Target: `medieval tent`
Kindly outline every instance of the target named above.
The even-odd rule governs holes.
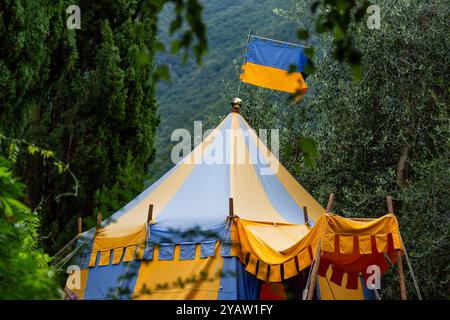
[[[162,177],[120,210],[94,228],[78,235],[75,262],[81,269],[80,287],[72,290],[79,299],[300,299],[304,288],[315,288],[309,291],[310,298],[325,299],[373,299],[374,291],[367,288],[368,266],[378,265],[382,274],[388,267],[387,258],[393,263],[404,253],[396,218],[392,213],[377,219],[349,219],[327,212],[295,179],[261,141],[237,110],[233,110],[193,151]]]

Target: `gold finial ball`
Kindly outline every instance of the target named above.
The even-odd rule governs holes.
[[[238,97],[236,97],[231,100],[231,106],[235,108],[240,108],[242,104],[242,99]]]

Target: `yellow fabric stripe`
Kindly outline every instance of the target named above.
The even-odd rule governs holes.
[[[113,259],[112,263],[113,265],[121,263],[120,262],[123,254],[124,248],[122,247],[120,248],[118,248],[114,249],[113,255]]]
[[[266,281],[267,279],[268,264],[265,263],[261,261],[259,261],[259,266],[258,271],[257,278],[263,281]]]
[[[332,268],[329,268],[327,272],[327,278],[318,276],[317,280],[319,285],[321,300],[364,300],[363,291],[360,281],[358,281],[358,289],[346,289],[347,277],[348,275],[345,273],[343,277],[342,286],[339,286],[334,283],[330,281],[332,273]]]
[[[89,266],[90,267],[94,267],[96,262],[97,256],[100,253],[98,252],[92,252],[90,257]]]
[[[270,268],[270,273],[269,282],[281,282],[281,270],[280,265],[271,265]]]
[[[290,259],[292,260],[289,260],[283,264],[284,272],[284,278],[287,279],[294,276],[298,274],[297,268],[294,259]]]
[[[246,62],[242,68],[243,72],[240,77],[243,82],[270,89],[293,93],[299,92],[303,95],[307,90],[307,86],[300,72],[289,73],[285,70],[267,66],[260,65],[250,62]]]
[[[243,117],[242,119],[244,124],[249,133],[250,136],[258,147],[260,152],[270,165],[272,170],[275,174],[291,197],[300,208],[307,207],[309,218],[314,221],[318,220],[325,210],[299,183],[286,169],[279,161],[258,138],[254,130],[247,123]]]
[[[116,237],[106,238],[96,234],[94,241],[93,247],[93,251],[100,251],[108,249],[113,249],[130,245],[134,245],[145,242],[146,238],[146,227],[144,224],[143,227],[135,232],[136,233],[131,233],[125,236],[120,237]]]
[[[272,224],[262,224],[260,225],[249,225],[248,228],[254,235],[267,245],[271,246],[275,250],[280,252],[288,249],[299,241],[309,232],[309,228],[305,225],[281,225],[279,224],[275,226]]]
[[[160,261],[156,258],[151,261],[142,261],[139,272],[133,296],[133,299],[168,300],[194,300],[217,299],[220,282],[220,273],[222,269],[223,260],[220,256],[220,247],[218,242],[216,246],[215,256],[204,259],[200,259],[198,249],[194,260],[179,260],[179,254],[174,261]],[[155,246],[155,258],[158,254],[158,246]],[[218,274],[215,273],[219,261],[220,263],[218,269]],[[180,285],[180,279],[184,283],[184,287]],[[188,281],[194,278],[195,276],[195,281]]]
[[[235,214],[241,218],[248,220],[271,222],[288,223],[277,211],[272,205],[266,194],[255,170],[255,166],[250,162],[250,157],[244,136],[244,130],[241,129],[237,113],[232,113],[231,129],[230,134],[230,190],[230,194],[234,201],[234,208]]]
[[[130,245],[132,246],[127,246],[125,250],[125,254],[123,260],[124,262],[128,262],[134,260],[134,254],[136,249],[136,245]]]
[[[326,219],[321,219],[313,229],[299,241],[289,248],[281,252],[276,250],[270,245],[256,236],[250,231],[249,226],[258,225],[257,222],[248,221],[240,219],[235,219],[237,226],[237,231],[241,250],[244,254],[249,253],[258,258],[259,260],[271,265],[278,265],[294,258],[304,250],[307,252],[307,246],[316,246],[319,240],[320,231],[320,225],[326,222]]]
[[[99,266],[104,266],[109,265],[110,260],[110,256],[111,250],[106,250],[99,253],[101,254],[99,262]]]

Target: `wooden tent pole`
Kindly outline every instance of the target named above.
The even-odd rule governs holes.
[[[304,223],[307,225],[309,225],[309,218],[307,210],[307,209],[306,205],[304,208],[303,206],[304,219]]]
[[[407,293],[405,283],[404,273],[403,264],[401,253],[399,249],[396,250],[397,257],[397,261],[399,276],[400,287],[401,299],[403,300],[407,300]],[[387,196],[386,201],[387,201],[388,213],[394,214],[394,211],[393,200],[392,196]]]
[[[230,197],[229,200],[229,218],[232,219],[233,219],[234,215],[234,203],[233,198]]]
[[[308,291],[307,300],[312,300],[314,295],[316,284],[316,278],[317,278],[320,261],[321,241],[319,241],[318,250],[317,248],[316,258],[314,261],[313,269],[311,275],[311,279]]]
[[[394,214],[393,200],[392,196],[387,196],[386,201],[387,201],[388,213]]]
[[[405,283],[404,274],[402,257],[400,251],[401,250],[396,250],[397,256],[397,261],[399,273],[400,289],[401,295],[401,299],[403,300],[407,300],[407,295]]]
[[[150,224],[153,218],[153,204],[150,204],[149,207],[148,211],[147,224]]]
[[[77,218],[77,235],[78,235],[82,233],[82,218],[83,217],[79,216]]]
[[[97,227],[100,227],[101,226],[102,218],[102,213],[100,212],[98,212],[97,217]]]
[[[333,193],[331,193],[329,197],[328,203],[326,209],[325,213],[330,213],[332,209],[334,204],[335,194]]]

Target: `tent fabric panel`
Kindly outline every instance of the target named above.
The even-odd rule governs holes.
[[[130,299],[136,282],[137,275],[139,271],[140,263],[139,259],[128,263],[123,262],[116,265],[109,265],[102,267],[89,268],[86,286],[83,298],[87,300],[108,299]],[[116,295],[120,288],[120,296]]]
[[[229,137],[230,141],[230,180],[231,196],[234,201],[234,211],[240,217],[248,220],[272,222],[285,223],[289,222],[282,217],[272,205],[266,193],[256,172],[255,166],[249,161],[250,157],[244,135],[244,131],[240,126],[238,118],[240,116],[234,113],[232,116],[231,128]],[[249,199],[259,199],[256,201],[249,201]]]
[[[269,281],[272,282],[281,282],[282,279],[281,274],[281,270],[280,265],[270,265],[270,272]]]
[[[187,156],[181,161],[170,171],[154,184],[118,212],[108,219],[102,222],[102,228],[98,230],[92,229],[82,234],[88,238],[93,237],[95,231],[95,237],[110,238],[115,238],[128,236],[129,234],[139,232],[146,223],[149,204],[154,204],[153,217],[156,219],[161,211],[172,198],[177,191],[191,173],[197,163],[201,163],[203,152],[218,133],[228,118],[225,118],[203,143],[198,146]]]
[[[102,237],[99,229],[99,234],[96,235],[93,242],[93,252],[109,250],[118,248],[125,247],[132,245],[136,245],[145,242],[147,230],[145,222],[140,229],[136,232],[131,233],[125,236],[120,237],[108,238]]]
[[[134,258],[134,257],[136,249],[136,245],[130,245],[125,248],[123,259],[124,262],[129,262],[135,259]]]
[[[108,265],[110,264],[111,252],[111,250],[107,250],[105,251],[101,251],[100,254],[99,266],[103,266]]]
[[[269,150],[262,142],[257,145],[260,149],[261,155],[266,158],[276,176],[290,196],[300,208],[307,207],[309,217],[313,223],[318,220],[325,211],[325,210],[299,183],[287,170],[283,165]],[[243,117],[239,116],[246,129],[253,141],[260,141],[256,134]],[[271,155],[270,159],[267,158],[268,153]]]
[[[188,243],[186,244],[180,244],[180,260],[192,260],[195,258],[196,244],[194,243]]]
[[[123,256],[124,248],[120,247],[122,248],[117,248],[113,250],[113,257],[112,264],[119,264],[121,261]]]
[[[213,242],[203,242],[200,244],[201,248],[201,258],[203,259],[209,257],[214,256],[215,252],[215,248],[216,244],[215,241]]]
[[[77,254],[73,260],[73,264],[78,266],[81,268],[79,269],[84,269],[88,268],[90,260],[90,254],[88,253],[80,253],[82,254]]]
[[[148,234],[147,241],[156,244],[162,244],[171,243],[175,244],[188,243],[199,243],[213,241],[222,240],[225,234],[226,221],[226,217],[223,217],[222,222],[213,228],[207,229],[198,225],[198,226],[185,231],[178,229],[173,229],[169,230],[159,229],[158,224],[151,225],[150,229]]]
[[[158,260],[163,261],[174,260],[174,256],[175,244],[159,244],[158,256]]]
[[[174,260],[168,261],[164,261],[155,259],[151,261],[142,261],[141,267],[138,274],[136,286],[133,295],[133,299],[167,300],[171,299],[176,300],[181,300],[216,299],[219,291],[220,275],[216,274],[216,270],[221,271],[223,260],[220,256],[220,246],[216,244],[215,256],[201,259],[198,251],[194,260],[180,260],[177,254]],[[158,256],[159,246],[155,246],[155,255]],[[180,285],[179,278],[184,283],[184,287]]]
[[[290,259],[292,260],[289,260],[283,264],[283,270],[284,274],[283,278],[286,279],[290,278],[297,275],[298,273],[297,267],[294,259]]]
[[[262,242],[280,252],[287,250],[303,238],[309,232],[309,228],[305,225],[286,225],[260,224],[258,225],[249,225],[248,228],[253,234],[256,237]]]
[[[236,254],[247,267],[247,271],[257,276],[256,264],[261,261],[270,265],[271,269],[278,270],[283,264],[283,268],[289,268],[289,260],[297,258],[300,271],[309,266],[316,252],[319,240],[322,242],[321,253],[322,258],[318,273],[323,276],[330,265],[347,274],[348,281],[347,286],[351,288],[356,286],[355,274],[360,273],[365,274],[367,266],[371,264],[376,264],[382,267],[382,274],[387,270],[387,264],[384,257],[384,252],[393,255],[396,249],[401,251],[401,247],[396,247],[394,238],[399,237],[397,221],[394,215],[387,215],[377,219],[367,219],[355,221],[356,227],[352,226],[353,221],[342,221],[348,219],[331,214],[325,214],[317,223],[302,239],[286,250],[280,251],[271,243],[277,239],[270,239],[262,240],[260,235],[252,231],[252,227],[270,224],[243,220],[235,217],[237,240],[240,245],[240,252]],[[366,237],[359,243],[359,237],[368,235],[372,238],[369,244]],[[362,249],[367,251],[370,243],[370,254],[359,254]],[[278,278],[271,273],[269,280],[276,282]],[[340,277],[336,274],[333,279],[337,281]],[[251,256],[250,261],[241,258]],[[379,248],[385,250],[380,252]]]
[[[343,282],[342,287],[330,281],[332,275],[332,271],[330,267],[327,272],[326,277],[318,276],[317,278],[318,298],[321,300],[364,300],[362,284],[358,281],[357,285],[357,289],[346,289],[347,281],[347,274],[343,274]]]
[[[376,298],[374,290],[368,289],[366,285],[365,284],[364,279],[361,275],[360,277],[360,281],[363,292],[363,296],[364,300],[376,300]]]
[[[258,267],[257,278],[265,282],[266,281],[268,280],[268,271],[269,265],[263,262],[264,261],[259,261]]]
[[[244,267],[236,257],[225,257],[223,260],[222,273],[219,291],[217,299],[220,300],[257,300],[259,294],[260,282],[254,276],[247,272],[246,272]]]
[[[232,118],[229,118],[216,136],[203,151],[203,162],[207,161],[206,156],[213,150],[222,155],[219,163],[206,163],[203,165],[197,165],[160,213],[155,220],[154,228],[161,230],[177,230],[184,231],[196,228],[203,230],[215,229],[223,224],[229,212],[228,201],[230,190],[229,167],[226,163],[224,157],[227,153],[226,146],[223,140],[226,136],[227,129]]]
[[[154,246],[153,244],[149,244],[145,250],[142,258],[144,260],[153,260],[154,254]]]
[[[91,257],[90,255],[89,267],[95,267],[97,265],[98,261],[98,255],[99,257],[98,253],[100,252],[92,252]]]
[[[246,266],[246,271],[247,271],[252,274],[256,274],[257,266],[257,261],[258,261],[256,257],[252,255],[250,255],[249,260]]]
[[[240,126],[244,131],[246,135],[246,142],[251,160],[254,164],[258,178],[268,198],[272,205],[283,218],[290,223],[297,224],[305,224],[304,218],[303,209],[298,206],[285,189],[272,169],[270,163],[275,156],[270,152],[270,156],[263,156],[261,148],[263,142],[257,138],[256,142],[250,135],[248,131],[254,129],[248,129],[243,122],[243,118],[239,117]]]

